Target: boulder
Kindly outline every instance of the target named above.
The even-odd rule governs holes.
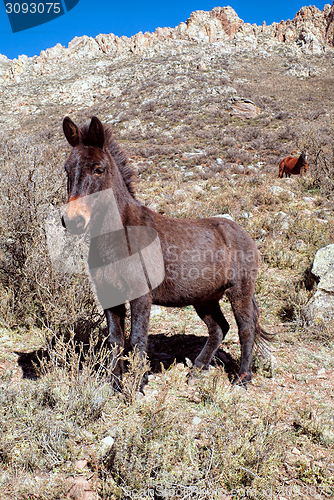
[[[316,292],[307,305],[307,315],[310,321],[321,319],[327,321],[334,321],[334,243],[322,248],[316,253],[311,271],[312,274],[319,279]]]
[[[232,100],[232,104],[230,110],[230,115],[242,119],[249,119],[254,118],[261,113],[261,109],[256,106],[253,102],[247,99],[243,98],[234,97]]]

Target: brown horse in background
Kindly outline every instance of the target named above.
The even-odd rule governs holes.
[[[302,168],[305,175],[308,169],[307,156],[307,152],[302,152],[300,156],[296,158],[289,156],[285,158],[280,162],[279,169],[279,178],[283,178],[284,172],[286,177],[291,177],[291,174],[297,175],[301,174]]]
[[[194,362],[196,367],[207,368],[229,329],[229,325],[220,309],[219,302],[225,293],[229,300],[237,323],[241,350],[240,372],[234,381],[244,385],[251,379],[251,362],[254,343],[262,338],[269,340],[270,336],[263,331],[259,324],[259,312],[254,295],[258,264],[258,249],[248,233],[233,221],[219,217],[200,219],[183,219],[169,218],[151,210],[136,199],[131,180],[132,171],[127,162],[125,156],[113,139],[110,129],[102,125],[98,118],[93,117],[89,125],[80,129],[67,116],[63,122],[64,135],[73,148],[66,162],[68,203],[61,222],[72,234],[82,234],[88,230],[92,236],[99,224],[99,235],[91,238],[88,263],[93,260],[100,262],[100,268],[96,264],[88,266],[102,306],[106,296],[120,287],[129,285],[121,276],[115,276],[110,263],[117,261],[120,244],[109,238],[108,229],[114,222],[114,216],[108,215],[108,200],[95,202],[100,193],[110,189],[113,194],[122,226],[121,231],[126,230],[128,247],[130,247],[128,233],[131,228],[149,228],[157,234],[160,241],[163,274],[160,283],[141,296],[130,301],[131,315],[131,345],[136,347],[143,357],[146,352],[151,303],[172,308],[193,305],[197,313],[207,326],[209,334],[208,340]],[[113,307],[103,306],[107,321],[110,345],[121,351],[124,344],[124,331],[125,305],[122,303]],[[123,367],[119,360],[113,374],[120,378]],[[154,261],[154,254],[149,258]]]

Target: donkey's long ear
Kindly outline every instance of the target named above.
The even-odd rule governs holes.
[[[64,118],[63,123],[63,130],[66,138],[69,143],[72,147],[75,147],[80,143],[81,139],[81,132],[71,119],[68,116]]]
[[[94,116],[93,118],[92,116],[91,122],[89,128],[89,139],[90,145],[95,146],[96,146],[102,149],[104,145],[105,138],[104,129],[102,124],[98,118]]]

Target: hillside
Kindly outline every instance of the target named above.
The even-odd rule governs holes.
[[[230,7],[194,12],[187,21],[174,28],[159,28],[154,32],[119,38],[112,34],[75,38],[66,49],[59,44],[32,58],[22,56],[12,61],[0,55],[1,151],[0,210],[0,399],[0,499],[71,498],[129,499],[264,499],[271,498],[290,499],[334,498],[333,366],[333,323],[320,318],[310,321],[306,309],[316,287],[309,274],[315,254],[319,249],[334,242],[334,58],[334,6],[326,5],[322,12],[313,6],[301,8],[293,19],[263,27],[244,23]],[[89,350],[83,368],[68,335],[84,340],[106,329],[85,276],[59,275],[51,266],[45,239],[45,226],[55,215],[56,207],[66,202],[66,178],[63,166],[70,149],[62,133],[62,118],[67,115],[82,125],[94,115],[112,126],[137,175],[136,192],[139,199],[154,210],[171,217],[205,217],[227,214],[249,232],[259,248],[261,259],[256,293],[261,312],[261,325],[276,336],[269,367],[256,357],[253,380],[247,391],[231,387],[230,380],[239,363],[240,349],[235,322],[227,300],[220,305],[231,327],[210,370],[189,381],[189,369],[205,340],[206,328],[191,308],[159,310],[151,319],[149,342],[150,379],[143,398],[137,397],[133,380],[141,369],[137,359],[128,358],[129,372],[123,383],[123,395],[114,393],[108,382],[108,367],[96,377],[94,369],[106,361],[106,352]],[[279,160],[290,154],[297,155],[307,149],[309,166],[306,176],[278,179]],[[74,493],[79,484],[88,494]],[[58,340],[47,346],[47,340],[56,335]]]

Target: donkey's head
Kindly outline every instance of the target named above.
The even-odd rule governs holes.
[[[65,168],[68,180],[67,184],[68,202],[64,216],[62,218],[62,223],[72,234],[81,234],[87,230],[91,219],[95,196],[89,196],[108,188],[111,188],[113,184],[113,174],[117,170],[114,161],[105,145],[105,133],[103,125],[98,118],[93,117],[88,127],[85,127],[80,130],[69,117],[65,117],[63,124],[63,128],[66,139],[73,148],[65,164]]]

